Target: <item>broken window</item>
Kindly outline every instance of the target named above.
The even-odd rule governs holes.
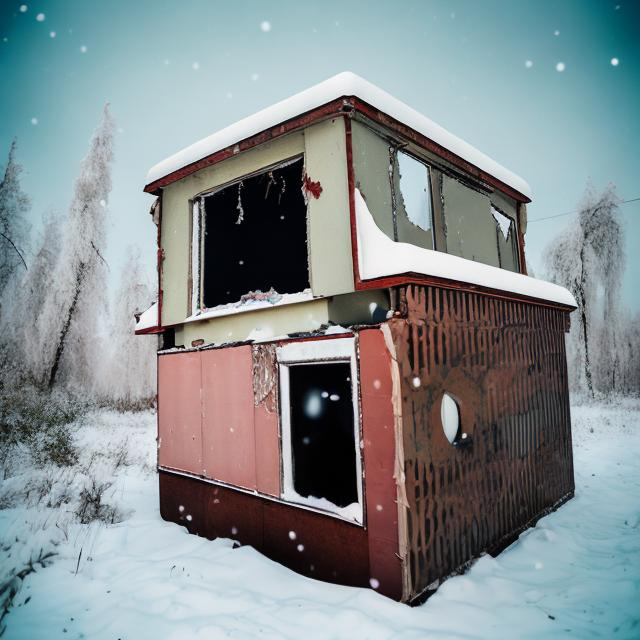
[[[410,243],[424,248],[433,249],[432,226],[432,216],[433,216],[431,195],[430,172],[428,165],[401,151],[397,151],[396,156],[397,175],[393,181],[393,185],[396,216],[396,229],[397,241]]]
[[[208,308],[239,301],[249,292],[296,293],[309,288],[306,204],[302,189],[303,181],[303,158],[296,158],[218,189],[199,199],[199,211],[195,212],[194,245],[195,249],[193,261],[194,310],[199,307]]]
[[[284,480],[283,497],[290,501],[337,513],[342,516],[358,521],[362,518],[360,474],[359,428],[356,407],[354,339],[289,343],[278,350],[281,380],[282,446]]]
[[[492,204],[491,207],[491,213],[495,221],[496,225],[497,244],[500,267],[512,271],[518,272],[517,238],[515,221]]]

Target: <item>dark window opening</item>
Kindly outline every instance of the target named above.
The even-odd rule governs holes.
[[[323,363],[289,366],[290,419],[293,483],[295,491],[302,497],[325,498],[340,508],[358,502],[356,456],[351,375],[350,363]]]
[[[208,308],[239,301],[244,294],[257,291],[266,292],[273,290],[279,294],[300,292],[309,287],[306,205],[302,190],[303,172],[303,158],[299,159],[237,182],[204,197],[203,227],[204,231],[202,264],[203,268],[202,290],[204,307]]]

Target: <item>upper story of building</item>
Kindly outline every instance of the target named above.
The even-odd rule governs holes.
[[[530,188],[524,180],[387,93],[349,72],[341,74],[238,122],[164,160],[149,171],[145,191],[159,196],[151,212],[158,227],[159,298],[157,305],[140,319],[137,332],[160,332],[171,328],[178,346],[245,341],[318,330],[331,325],[380,323],[394,307],[393,288],[412,281],[482,291],[494,295],[572,308],[575,303],[566,289],[526,276],[524,243]]]

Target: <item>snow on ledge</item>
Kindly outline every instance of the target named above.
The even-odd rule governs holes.
[[[150,184],[182,168],[216,152],[229,147],[243,140],[341,97],[354,96],[413,129],[531,199],[531,189],[527,182],[466,142],[383,90],[355,74],[345,71],[295,95],[241,120],[189,146],[152,167],[147,174],[146,183]]]
[[[147,331],[158,328],[158,303],[156,300],[150,307],[139,316],[135,326],[135,332],[139,333],[143,331]]]
[[[205,320],[251,311],[282,306],[292,304],[312,301],[315,299],[310,289],[306,289],[302,292],[287,294],[278,294],[277,300],[273,302],[268,299],[250,299],[244,302],[238,302],[230,303],[195,313],[184,320],[185,323],[201,320]]]
[[[509,292],[573,307],[577,306],[574,298],[568,290],[561,286],[527,276],[441,252],[422,248],[407,243],[395,242],[380,230],[372,216],[360,191],[356,187],[355,192],[356,218],[358,249],[358,263],[361,279],[365,280],[410,273],[415,273],[447,279]]]

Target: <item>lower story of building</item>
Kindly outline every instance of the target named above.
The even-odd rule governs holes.
[[[397,292],[400,313],[381,324],[271,342],[171,350],[158,354],[158,458],[162,517],[208,538],[227,537],[255,547],[266,555],[307,576],[352,586],[370,586],[395,599],[411,602],[486,551],[496,552],[542,515],[573,495],[573,475],[564,334],[567,325],[566,310],[475,293],[425,286],[408,286]]]

